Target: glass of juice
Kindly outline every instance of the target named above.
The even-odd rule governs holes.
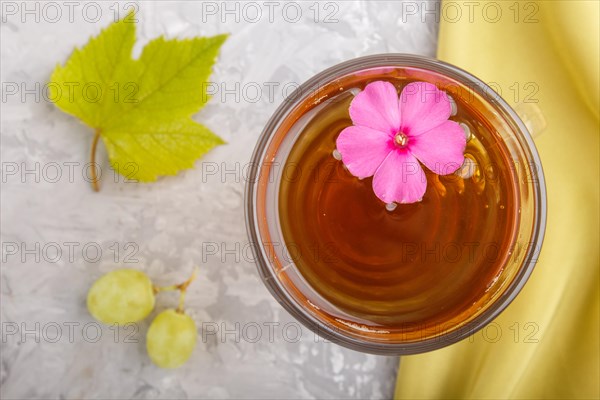
[[[323,338],[356,350],[378,354],[411,354],[433,350],[464,339],[493,320],[517,295],[532,272],[543,240],[546,214],[546,192],[540,160],[529,132],[514,110],[488,86],[472,75],[456,67],[434,59],[412,55],[386,54],[355,59],[327,69],[300,86],[276,111],[266,126],[254,152],[246,192],[246,216],[248,233],[262,280],[282,306],[308,328]],[[409,204],[387,204],[378,199],[372,188],[372,178],[358,179],[347,170],[336,151],[336,139],[342,130],[352,124],[348,109],[354,97],[374,80],[392,83],[399,93],[411,82],[422,81],[432,83],[448,95],[452,105],[452,120],[460,124],[467,139],[464,164],[454,174],[436,175],[424,167],[428,188],[420,201]]]

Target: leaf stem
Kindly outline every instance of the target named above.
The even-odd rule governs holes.
[[[92,144],[90,158],[90,162],[92,167],[91,172],[91,181],[92,189],[97,192],[100,190],[99,179],[96,173],[96,151],[97,147],[101,134],[101,129],[96,127],[95,133]]]

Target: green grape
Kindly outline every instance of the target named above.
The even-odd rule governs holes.
[[[120,269],[109,272],[97,280],[89,290],[87,298],[87,306],[90,313],[95,319],[107,324],[121,324],[137,322],[145,318],[153,310],[155,302],[155,296],[151,280],[143,272],[131,269]]]
[[[177,368],[186,362],[191,355],[195,346],[197,337],[197,333],[195,324],[191,317],[174,309],[168,309],[158,314],[152,323],[147,333],[147,352],[154,363],[160,367],[165,368]]]

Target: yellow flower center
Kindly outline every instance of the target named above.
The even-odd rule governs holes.
[[[397,146],[401,148],[405,148],[407,146],[408,142],[408,138],[404,133],[400,132],[399,132],[395,135],[394,140],[394,142]]]

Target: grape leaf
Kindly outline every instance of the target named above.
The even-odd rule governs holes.
[[[132,58],[133,45],[136,39],[133,13],[129,13],[126,17],[110,25],[80,49],[76,48],[63,66],[57,64],[49,84],[49,96],[58,108],[78,118],[96,131],[90,157],[94,163],[97,143],[101,137],[108,152],[111,166],[122,175],[144,182],[154,181],[160,176],[177,174],[180,170],[192,167],[195,160],[224,141],[208,129],[191,118],[209,99],[206,89],[212,66],[227,35],[167,40],[163,36],[153,40],[144,47],[138,60]],[[98,180],[94,177],[93,187],[98,191]],[[132,165],[136,171],[132,177]]]

